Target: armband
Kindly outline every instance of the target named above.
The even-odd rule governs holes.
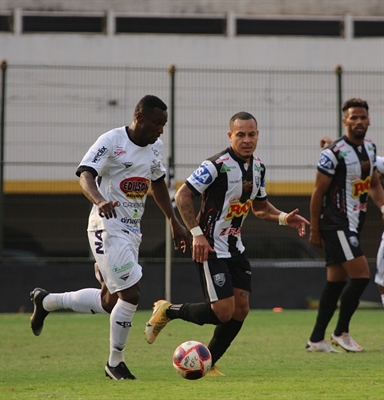
[[[384,205],[382,205],[380,209],[381,213],[384,214]]]
[[[201,228],[199,227],[201,226],[197,226],[195,227],[191,229],[190,228],[190,232],[194,238],[195,237],[198,236],[203,235],[203,232]]]
[[[281,212],[278,217],[279,225],[283,225],[283,226],[287,225],[287,223],[286,218],[288,214],[284,212]]]

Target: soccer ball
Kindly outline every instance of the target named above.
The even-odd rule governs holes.
[[[211,368],[212,360],[211,354],[207,346],[200,342],[196,341],[188,341],[179,345],[174,352],[173,357],[173,365],[179,375],[188,380],[194,380],[202,378]]]

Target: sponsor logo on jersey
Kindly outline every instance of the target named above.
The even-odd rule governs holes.
[[[221,163],[229,160],[231,158],[228,156],[223,156],[219,158],[215,161],[216,164],[220,164]]]
[[[161,167],[161,163],[160,160],[156,159],[155,159],[151,161],[150,165],[150,169],[151,173],[152,173],[158,169],[162,168]]]
[[[132,166],[133,164],[133,162],[123,162],[122,164],[126,167],[124,168],[128,168]]]
[[[156,158],[157,157],[159,156],[159,150],[154,147],[152,147],[152,150]]]
[[[338,159],[342,159],[346,157],[347,157],[348,153],[350,153],[350,151],[345,151],[347,152],[340,151],[338,154]]]
[[[370,176],[363,180],[359,180],[352,183],[352,196],[353,198],[357,198],[364,194],[368,193],[370,186],[371,178]]]
[[[368,160],[366,161],[361,161],[361,167],[362,171],[366,171],[370,169],[370,161]]]
[[[335,167],[333,161],[324,153],[322,153],[318,164],[320,168],[327,170],[334,170]]]
[[[352,237],[348,237],[350,238],[348,239],[350,243],[353,247],[358,247],[359,243],[359,241],[357,237],[355,236],[350,236]]]
[[[126,207],[143,208],[145,204],[141,203],[135,202],[130,202],[126,201],[128,202],[118,202],[118,203],[117,207],[121,207],[119,206]]]
[[[212,177],[208,169],[203,164],[196,170],[195,170],[192,176],[198,183],[203,184],[208,184],[212,182]]]
[[[125,224],[136,225],[138,225],[139,224],[141,220],[140,218],[135,218],[137,219],[125,217],[121,219],[121,222]]]
[[[230,227],[225,228],[220,232],[219,236],[236,236],[236,237],[240,236],[242,228],[243,227],[234,227],[228,226]]]
[[[367,209],[367,203],[360,203],[356,204],[353,208],[353,211],[366,211]]]
[[[247,216],[248,213],[252,203],[252,200],[248,199],[245,203],[240,202],[235,202],[231,203],[228,209],[227,215],[223,218],[226,220],[232,220],[233,218],[238,217]]]
[[[120,184],[120,188],[125,194],[128,199],[140,199],[144,198],[148,191],[149,185],[149,180],[145,178],[141,177],[133,177],[122,180]]]
[[[114,152],[114,155],[117,156],[121,155],[126,154],[126,152],[121,145],[117,145],[117,146]]]
[[[92,161],[94,163],[98,163],[103,155],[108,152],[108,149],[104,146],[100,148],[99,148],[95,156]]]
[[[254,164],[254,171],[260,172],[265,170],[264,169],[262,166],[261,166]]]
[[[251,181],[243,181],[243,191],[246,192],[252,191],[253,186],[253,182]]]
[[[220,287],[223,287],[226,281],[225,275],[224,273],[220,273],[215,275],[214,274],[213,279],[215,284]]]
[[[236,166],[227,166],[224,162],[221,167],[220,172],[223,173],[229,172],[233,169],[236,169]]]

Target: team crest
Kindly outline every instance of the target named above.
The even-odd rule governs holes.
[[[226,280],[225,275],[224,273],[220,273],[213,276],[214,282],[217,286],[221,287],[225,284]]]
[[[349,241],[352,246],[357,247],[358,247],[359,243],[359,241],[357,237],[355,236],[351,236],[350,238],[349,236]]]

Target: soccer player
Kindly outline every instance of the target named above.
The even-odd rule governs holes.
[[[377,260],[376,264],[377,266],[377,271],[375,275],[375,282],[378,286],[378,287],[383,305],[384,307],[384,232],[383,232],[380,245],[378,251],[377,256]],[[377,170],[380,174],[380,183],[384,189],[384,157],[376,156],[376,166]],[[334,141],[330,138],[326,136],[321,139],[320,144],[322,148],[326,145],[329,145]],[[384,215],[384,207],[380,210]]]
[[[256,118],[247,112],[239,112],[230,119],[228,136],[231,146],[207,159],[198,167],[176,193],[175,200],[183,221],[193,236],[192,249],[192,258],[196,261],[206,301],[201,303],[172,304],[164,300],[160,300],[155,303],[153,313],[145,328],[145,337],[148,343],[153,343],[159,333],[170,320],[179,318],[199,325],[208,324],[216,325],[212,338],[208,346],[212,355],[212,369],[208,375],[223,375],[215,365],[225,352],[240,330],[249,311],[249,295],[251,291],[251,269],[241,238],[242,225],[250,210],[256,217],[271,222],[289,226],[297,230],[299,236],[304,236],[309,222],[298,214],[298,208],[287,214],[277,209],[269,202],[265,188],[265,167],[261,160],[254,155],[258,141],[259,133]],[[194,207],[194,197],[202,197],[200,211],[197,217]]]
[[[37,336],[41,333],[45,317],[52,311],[60,309],[71,309],[76,312],[89,313],[110,313],[110,353],[105,369],[106,376],[116,380],[127,379],[136,379],[126,366],[124,352],[133,317],[140,299],[140,280],[142,276],[142,269],[138,262],[138,253],[141,240],[140,222],[143,216],[147,194],[150,187],[156,202],[169,221],[176,250],[180,247],[185,251],[186,247],[190,242],[190,236],[188,231],[175,216],[165,181],[165,170],[162,160],[162,142],[159,138],[167,121],[167,106],[157,96],[147,95],[141,99],[135,107],[132,125],[113,129],[101,135],[84,156],[76,172],[80,178],[79,182],[84,194],[93,204],[88,223],[88,236],[90,245],[97,264],[96,274],[102,286],[101,290],[89,288],[73,292],[49,294],[45,289],[35,288],[31,293],[34,309],[31,319],[32,332]]]
[[[349,333],[349,323],[359,303],[360,298],[370,279],[369,267],[360,245],[359,236],[364,223],[367,208],[368,194],[383,213],[384,211],[384,192],[379,180],[379,175],[375,168],[376,148],[373,142],[365,137],[370,123],[367,102],[356,97],[346,101],[342,107],[345,135],[331,144],[322,151],[317,167],[316,181],[310,204],[310,218],[311,224],[309,241],[313,245],[320,248],[324,242],[327,271],[327,281],[321,296],[315,325],[306,346],[307,351],[338,352],[324,339],[326,329],[337,307],[337,303],[340,297],[340,310],[336,327],[331,336],[331,342],[349,352],[360,352],[364,349],[354,341]],[[350,280],[346,287],[348,276]]]

